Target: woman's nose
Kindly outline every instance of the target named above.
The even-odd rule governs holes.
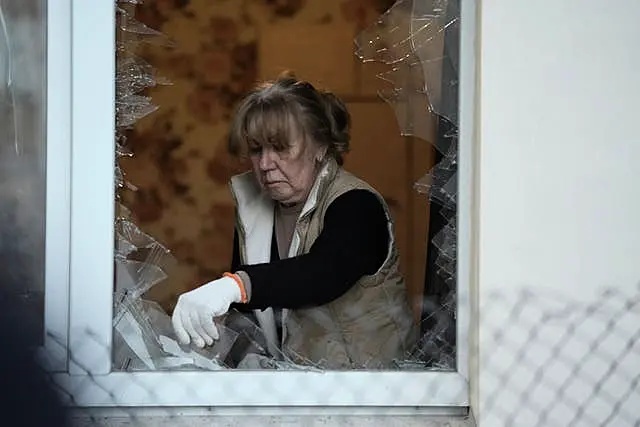
[[[272,169],[274,166],[274,149],[264,147],[260,154],[259,163],[260,169],[264,171]]]

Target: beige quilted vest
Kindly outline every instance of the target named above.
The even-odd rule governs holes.
[[[380,199],[387,213],[390,238],[388,255],[383,265],[375,274],[361,278],[348,292],[332,302],[323,306],[305,309],[285,310],[283,314],[283,327],[282,342],[276,343],[275,324],[272,310],[256,310],[256,315],[269,342],[271,352],[276,355],[281,353],[296,363],[332,369],[378,369],[392,367],[393,360],[402,360],[413,347],[417,339],[417,330],[408,301],[405,283],[399,270],[399,259],[394,236],[392,220],[385,201],[371,186],[339,167],[335,162],[331,161],[321,170],[298,220],[288,256],[307,253],[322,230],[324,216],[329,206],[337,197],[352,189],[364,189],[372,192]],[[248,173],[233,177],[231,186],[238,208],[238,225],[242,263],[252,264],[269,261],[273,223],[273,203],[261,192],[252,174]]]

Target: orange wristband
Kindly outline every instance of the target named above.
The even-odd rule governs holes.
[[[228,272],[223,273],[223,277],[229,277],[233,279],[237,284],[240,289],[241,295],[241,303],[247,303],[247,299],[248,301],[246,290],[244,285],[239,275]]]

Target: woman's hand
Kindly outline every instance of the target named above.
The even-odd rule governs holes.
[[[187,345],[192,341],[197,347],[202,348],[206,345],[212,345],[215,340],[219,339],[219,334],[213,319],[226,313],[232,303],[239,303],[242,299],[242,293],[238,283],[233,277],[223,277],[223,278],[207,283],[193,290],[179,296],[172,318],[172,324],[180,344]]]

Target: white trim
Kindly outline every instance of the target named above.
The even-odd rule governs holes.
[[[111,352],[106,350],[111,348],[114,245],[114,168],[115,145],[114,141],[115,119],[115,9],[113,0],[72,0],[72,138],[71,228],[70,311],[70,373],[83,374],[88,370],[95,374],[107,374],[111,369]]]
[[[70,212],[70,176],[71,136],[70,132],[71,122],[71,31],[70,0],[60,0],[46,4],[46,50],[47,54],[46,69],[46,195],[45,258],[45,298],[44,321],[46,333],[44,340],[45,360],[47,369],[57,371],[66,370],[68,333]]]
[[[450,421],[452,417],[468,417],[469,411],[467,407],[432,406],[428,407],[405,407],[383,406],[359,407],[350,406],[334,407],[312,406],[280,407],[235,407],[231,406],[223,407],[202,406],[198,407],[177,407],[146,407],[134,408],[94,407],[89,409],[79,408],[71,408],[70,413],[71,417],[77,419],[90,417],[97,418],[121,418],[164,417],[176,418],[181,417],[240,417],[255,416],[268,417],[272,416],[331,417],[342,417],[346,416],[357,417],[370,416],[383,417],[402,416],[427,417],[432,422],[437,421],[437,417],[448,417],[442,421]],[[190,420],[181,420],[186,425]]]
[[[434,406],[441,407],[468,407],[468,387],[466,379],[456,372],[366,372],[362,371],[342,372],[331,371],[319,372],[285,371],[221,371],[217,372],[185,371],[181,372],[157,372],[113,373],[89,378],[58,374],[54,378],[65,390],[72,392],[75,405],[91,407],[115,406],[130,407],[161,406],[177,406],[192,407],[205,406],[226,407],[249,406],[279,406],[283,407],[300,406],[369,407],[373,406],[398,407]]]
[[[457,370],[464,378],[469,379],[469,336],[471,317],[471,296],[473,243],[472,239],[473,223],[473,193],[475,173],[473,168],[474,162],[475,90],[475,74],[476,54],[475,49],[476,27],[476,0],[461,0],[459,95],[458,172],[458,210],[457,229],[458,233],[457,250],[457,314],[456,318],[457,338]]]

